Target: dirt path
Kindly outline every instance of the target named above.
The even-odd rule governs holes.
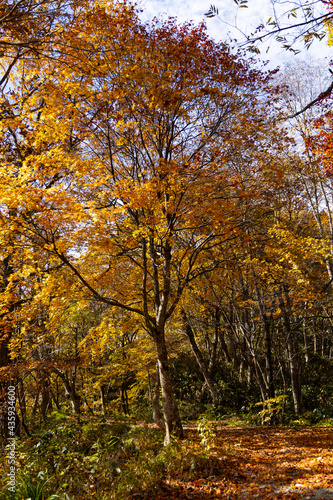
[[[197,479],[192,481],[167,481],[161,485],[161,489],[155,498],[162,499],[200,499],[204,500],[220,498],[235,499],[300,499],[304,500],[317,499],[333,499],[333,428],[248,428],[219,428],[217,434],[216,445],[213,451],[214,457],[210,470],[203,471]],[[192,434],[195,430],[187,430]]]

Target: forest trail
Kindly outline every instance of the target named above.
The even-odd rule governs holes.
[[[300,499],[304,500],[317,499],[333,499],[333,428],[285,428],[281,427],[269,428],[248,427],[236,428],[219,427],[217,431],[217,435],[213,452],[215,459],[210,469],[205,471],[195,480],[187,482],[181,480],[167,481],[161,485],[155,499],[199,499],[206,500],[218,498],[237,499]],[[186,433],[192,437],[193,429],[187,429]]]

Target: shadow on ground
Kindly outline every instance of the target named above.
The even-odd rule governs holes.
[[[132,498],[154,500],[191,499],[195,500],[199,499],[206,500],[224,498],[231,500],[242,499],[300,499],[305,500],[333,499],[333,428],[285,428],[281,427],[267,428],[248,427],[236,428],[218,427],[213,454],[214,469],[199,472],[195,480],[178,479],[161,482],[149,496],[138,494]],[[187,435],[195,436],[196,430],[187,428]]]

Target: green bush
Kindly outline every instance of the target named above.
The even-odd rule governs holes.
[[[67,494],[61,495],[57,493],[50,493],[48,487],[49,479],[45,479],[42,477],[33,478],[32,474],[18,474],[15,486],[14,491],[10,490],[9,487],[5,487],[5,489],[0,495],[1,500],[71,500]]]

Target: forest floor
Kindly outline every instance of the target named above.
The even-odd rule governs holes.
[[[85,417],[79,420],[63,415],[53,415],[47,423],[35,426],[33,435],[17,441],[17,496],[1,490],[1,475],[7,482],[8,466],[6,455],[0,453],[0,499],[15,500],[42,498],[33,495],[23,496],[19,494],[25,484],[34,484],[36,492],[43,483],[48,493],[58,493],[60,499],[83,500],[175,500],[249,499],[269,500],[280,499],[333,499],[333,427],[292,427],[276,426],[248,427],[231,421],[215,422],[200,419],[199,423],[185,426],[185,440],[174,440],[170,447],[163,447],[163,433],[152,424]]]
[[[205,500],[218,498],[237,499],[314,499],[333,499],[333,428],[327,428],[243,427],[239,428],[219,427],[216,433],[215,446],[210,452],[210,466],[192,481],[183,481],[180,477],[176,480],[170,478],[161,483],[154,499],[200,499]],[[196,429],[186,428],[186,438],[195,439]]]

